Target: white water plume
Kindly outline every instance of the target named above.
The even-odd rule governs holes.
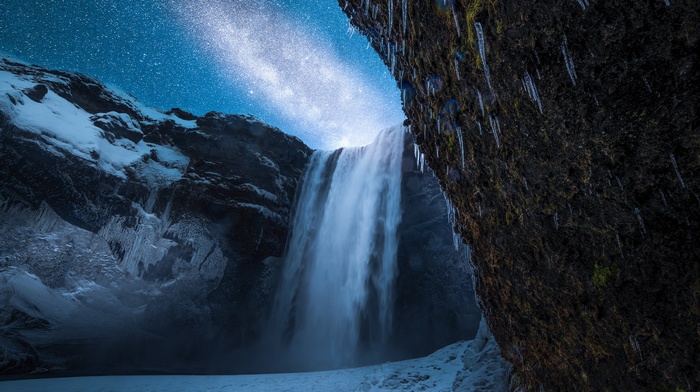
[[[394,281],[396,270],[397,230],[401,217],[400,203],[401,171],[404,132],[402,127],[396,127],[380,133],[372,144],[364,147],[314,152],[304,177],[296,208],[288,250],[272,314],[270,335],[272,339],[280,339],[287,348],[285,356],[300,369],[341,367],[357,364],[360,346],[382,346],[391,326]]]

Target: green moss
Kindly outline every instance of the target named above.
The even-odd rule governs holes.
[[[449,153],[454,154],[456,151],[456,147],[457,145],[454,134],[447,134],[446,136],[446,140]]]
[[[614,266],[602,266],[596,263],[594,268],[594,272],[592,280],[594,286],[600,288],[606,286],[609,278],[615,275],[619,274],[619,269]]]
[[[478,15],[482,12],[488,7],[493,9],[499,0],[473,0],[467,7],[466,12],[466,16],[467,34],[469,46],[476,52],[476,34],[474,28],[474,24]]]

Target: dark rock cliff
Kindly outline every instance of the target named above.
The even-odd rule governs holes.
[[[458,243],[456,250],[446,201],[438,180],[426,165],[422,170],[415,154],[411,136],[407,135],[403,154],[401,195],[402,217],[398,230],[399,240],[397,258],[397,270],[393,330],[390,345],[397,352],[394,358],[424,356],[450,343],[474,338],[481,319],[481,311],[475,302],[469,259],[470,251],[466,246]]]
[[[697,390],[700,386],[697,364],[700,360],[700,137],[698,132],[700,7],[696,0],[645,1],[547,0],[534,3],[508,0],[473,0],[403,1],[339,0],[352,23],[366,35],[397,79],[416,142],[455,206],[460,234],[473,247],[478,291],[490,327],[504,355],[516,368],[518,383],[542,390]]]
[[[66,369],[73,372],[168,371],[216,372],[227,367],[215,361],[219,353],[255,339],[274,280],[265,259],[282,256],[287,239],[288,223],[296,187],[311,150],[299,140],[249,117],[209,113],[201,117],[176,109],[165,114],[143,106],[134,99],[84,76],[1,60],[0,65],[0,318],[0,374]]]

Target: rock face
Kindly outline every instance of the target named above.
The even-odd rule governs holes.
[[[143,106],[134,99],[84,76],[1,60],[0,65],[0,322],[0,374],[9,374],[43,370],[76,372],[165,371],[216,372],[226,368],[226,364],[216,363],[217,353],[255,339],[274,279],[265,259],[282,256],[287,236],[289,217],[297,182],[312,151],[299,140],[250,117],[210,113],[200,117],[175,109],[165,114]]]
[[[477,288],[491,330],[524,386],[542,390],[697,390],[700,386],[697,364],[700,348],[700,162],[697,106],[700,101],[698,68],[700,5],[693,1],[632,2],[547,0],[535,3],[507,0],[443,0],[428,2],[344,0],[339,3],[353,23],[363,31],[394,74],[404,95],[404,105],[417,144],[453,202],[461,235],[473,247]]]
[[[402,220],[398,229],[399,241],[397,259],[397,270],[393,328],[391,345],[397,353],[395,358],[424,356],[455,341],[472,339],[477,332],[481,318],[481,311],[475,301],[468,247],[459,243],[455,246],[448,206],[438,180],[430,169],[425,166],[422,171],[416,156],[411,136],[407,135],[403,155],[401,201],[402,207]]]

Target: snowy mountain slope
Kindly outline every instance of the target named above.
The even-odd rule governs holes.
[[[172,368],[224,346],[240,344],[262,313],[262,299],[270,288],[271,275],[262,261],[283,251],[296,184],[311,150],[300,141],[249,117],[210,113],[201,118],[177,109],[165,113],[146,107],[128,95],[85,76],[33,66],[3,58],[0,62],[0,278],[0,374],[71,368],[120,368],[112,356],[142,357],[155,368]],[[96,363],[84,364],[86,352],[101,352]],[[126,360],[125,367],[140,367]]]
[[[499,351],[485,324],[482,323],[477,337],[471,341],[452,344],[427,357],[367,367],[320,372],[224,376],[120,376],[47,379],[0,382],[1,386],[17,392],[56,392],[139,391],[143,392],[174,391],[204,392],[211,391],[263,392],[268,391],[347,392],[416,391],[444,391],[497,392],[506,390],[510,368],[500,356]]]

